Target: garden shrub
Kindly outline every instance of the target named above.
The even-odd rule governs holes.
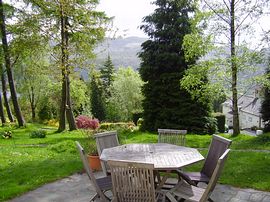
[[[218,132],[223,133],[225,132],[225,115],[221,113],[215,113],[212,115],[216,118],[217,122]]]
[[[31,132],[29,136],[31,137],[29,138],[45,138],[47,133],[45,130],[38,130]]]
[[[100,124],[99,125],[99,120],[94,118],[95,119],[93,119],[89,117],[84,115],[81,115],[79,116],[75,119],[77,128],[82,129],[88,129],[97,130],[95,129],[99,128]]]
[[[138,120],[143,117],[143,113],[141,112],[136,112],[132,114],[132,119],[134,124],[137,125]]]
[[[139,118],[137,122],[137,126],[141,127],[139,126],[141,126],[143,122],[143,118]]]
[[[257,126],[253,126],[250,128],[253,132],[254,131],[258,130],[258,127]]]
[[[130,130],[134,129],[135,125],[133,122],[118,122],[116,123],[102,123],[100,126],[100,130],[108,130],[106,131],[113,130]]]
[[[55,118],[56,114],[56,109],[52,106],[51,106],[48,104],[44,104],[42,108],[38,111],[38,116],[41,121],[53,119],[51,118]]]
[[[56,119],[51,119],[48,121],[44,123],[49,126],[58,127],[59,125],[59,121]]]
[[[212,135],[212,134],[216,133],[218,129],[217,126],[217,119],[213,117],[208,117],[208,122],[209,120],[208,124],[208,128],[207,126],[208,132],[208,133]]]
[[[3,139],[8,139],[12,138],[12,131],[8,130],[8,131],[1,132],[3,133],[1,135]]]

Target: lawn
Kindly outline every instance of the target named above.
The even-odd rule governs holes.
[[[12,198],[25,192],[36,188],[46,183],[65,177],[82,170],[82,165],[75,147],[74,141],[78,140],[86,147],[85,136],[79,131],[55,133],[56,129],[42,125],[30,124],[25,128],[17,129],[13,129],[13,138],[9,139],[0,139],[0,202]],[[232,151],[226,164],[225,169],[219,182],[239,187],[270,191],[270,174],[268,170],[270,166],[270,153],[264,151],[266,150],[270,151],[270,134],[257,137],[242,135],[236,137],[224,136],[233,140]],[[157,142],[157,134],[149,133],[124,131],[119,133],[120,144],[123,144],[137,142],[137,143],[144,142],[146,143]],[[187,146],[199,148],[203,155],[206,155],[208,147],[212,137],[208,135],[203,136],[190,134],[187,137]],[[47,131],[47,137],[41,139],[37,138],[33,139],[29,138],[29,134],[33,131],[41,128]],[[192,170],[199,170],[202,164],[197,164],[185,169]],[[8,129],[1,127],[0,132]],[[251,151],[253,150],[263,150],[264,152]]]

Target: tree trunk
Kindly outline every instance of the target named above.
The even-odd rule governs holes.
[[[233,136],[238,136],[236,135],[240,134],[239,120],[238,103],[237,81],[237,66],[235,58],[236,54],[235,49],[235,0],[231,0],[231,12],[230,10],[231,20],[230,28],[231,34],[231,61],[232,79],[232,100],[233,110],[232,108],[233,114]]]
[[[2,96],[0,92],[0,116],[2,123],[3,124],[7,123],[6,122],[4,113],[2,101]]]
[[[2,88],[4,103],[4,105],[6,109],[8,117],[10,121],[10,122],[14,122],[14,120],[11,110],[8,100],[7,96],[7,92],[6,81],[4,69],[2,65],[1,66],[1,76]]]
[[[65,29],[66,29],[64,13],[62,5],[60,5],[61,9],[61,51],[61,63],[62,81],[61,99],[60,110],[59,125],[58,132],[61,132],[65,130],[66,126],[66,111],[67,99],[66,101],[67,95],[66,97],[67,91],[67,82],[66,62],[67,62],[66,59],[67,50],[65,36]]]
[[[70,89],[69,73],[68,58],[68,18],[64,13],[62,5],[60,5],[61,7],[61,49],[62,55],[61,59],[62,77],[62,94],[61,98],[60,117],[59,126],[58,131],[60,132],[64,130],[65,130],[65,117],[67,117],[67,120],[69,124],[69,129],[71,130],[75,130],[76,126],[74,117],[71,104]]]
[[[29,98],[31,107],[32,121],[33,122],[35,122],[36,116],[36,111],[35,113],[36,106],[35,95],[33,86],[31,86],[31,89],[29,93]]]
[[[70,90],[70,84],[69,77],[67,77],[67,109],[66,114],[69,125],[69,129],[70,131],[75,130],[77,129],[75,121],[73,112],[71,103]]]
[[[18,101],[17,97],[16,88],[14,82],[11,64],[10,57],[6,33],[5,20],[5,19],[2,0],[0,0],[0,21],[2,37],[2,41],[4,56],[5,60],[6,68],[9,84],[10,89],[11,97],[13,104],[15,113],[18,123],[19,126],[24,126],[25,122],[23,117],[21,111]]]

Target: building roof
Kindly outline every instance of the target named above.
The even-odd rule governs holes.
[[[261,100],[260,98],[253,95],[243,95],[238,99],[238,103],[239,111],[242,111],[244,113],[248,113],[257,116],[261,116],[260,110],[261,106]],[[227,100],[224,104],[226,106],[232,108],[232,102],[231,100]],[[232,114],[231,110],[229,113]]]

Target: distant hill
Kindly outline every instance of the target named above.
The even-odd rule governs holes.
[[[140,60],[137,55],[141,50],[141,45],[145,40],[146,42],[147,38],[133,37],[129,37],[127,38],[107,39],[102,43],[95,49],[95,53],[97,54],[97,59],[96,57],[95,63],[97,67],[101,67],[104,63],[107,58],[108,54],[110,54],[113,63],[116,69],[117,69],[121,66],[128,67],[126,66],[131,66],[132,68],[136,70],[138,69],[140,64]]]

